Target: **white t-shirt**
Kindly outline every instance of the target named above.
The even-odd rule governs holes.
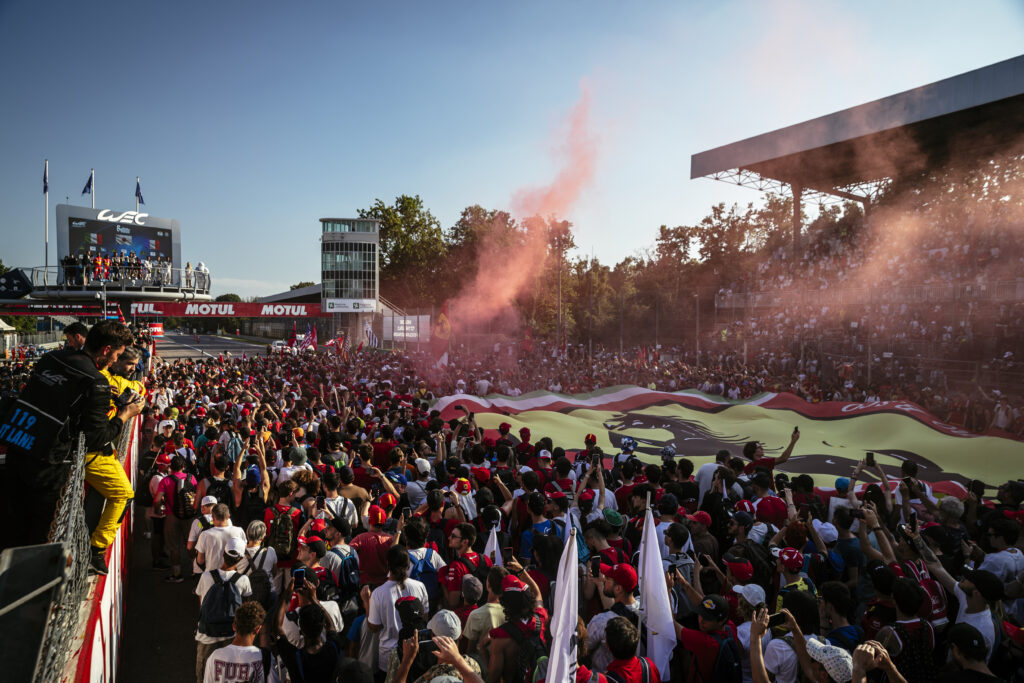
[[[438,571],[446,565],[443,559],[437,551],[431,551],[429,563],[434,569]],[[408,551],[412,562],[414,563],[425,558],[429,549],[424,547],[423,547]]]
[[[269,546],[265,548],[251,547],[247,547],[243,556],[236,567],[236,570],[241,573],[246,573],[251,559],[255,558],[255,566],[261,566],[271,576],[278,562],[278,558],[274,549]]]
[[[195,589],[195,593],[199,598],[199,604],[202,605],[202,601],[209,589],[214,585],[214,581],[210,571],[206,571],[201,576]],[[248,577],[244,576],[240,576],[236,582],[236,586],[244,599],[252,594],[251,586]],[[225,640],[222,638],[211,637],[197,632],[195,638],[197,642],[208,644],[213,644]],[[226,582],[237,573],[233,570],[223,570],[217,569],[222,579]]]
[[[355,529],[358,525],[359,520],[358,515],[358,511],[354,503],[347,498],[339,495],[335,498],[325,498],[325,505],[331,512],[335,518],[343,518]]]
[[[992,657],[996,636],[991,610],[987,609],[981,612],[967,614],[966,609],[967,596],[957,582],[954,586],[954,594],[959,604],[959,608],[956,623],[967,623],[975,627],[982,635],[987,647],[986,663]]]
[[[783,639],[772,639],[764,651],[764,661],[766,669],[769,673],[774,674],[776,683],[796,683],[798,670],[798,659],[794,650]],[[749,647],[749,633],[746,641]]]
[[[371,593],[367,622],[383,629],[379,632],[378,665],[381,671],[386,671],[390,657],[396,646],[401,625],[395,606],[396,601],[402,597],[410,596],[419,598],[422,602],[424,614],[429,614],[429,599],[426,588],[422,582],[412,579],[406,579],[403,587],[390,579]]]
[[[253,646],[239,646],[231,644],[214,651],[207,660],[204,676],[203,683],[247,683],[254,681],[273,683],[279,683],[280,681],[274,666],[266,675],[263,671],[263,658],[260,648]]]
[[[710,490],[714,473],[721,466],[716,462],[702,464],[694,475],[694,479],[698,485],[699,492],[698,497],[698,506],[701,504],[706,493]]]
[[[738,643],[741,653],[741,665],[744,683],[752,683],[752,679],[750,655],[750,636],[751,622],[749,621],[740,624],[737,628],[737,635]],[[772,639],[770,633],[764,632],[762,639],[762,651],[764,654]]]
[[[993,573],[1006,584],[1024,572],[1024,553],[1015,547],[1010,547],[1002,551],[987,554],[978,568]]]
[[[214,527],[200,534],[195,547],[198,553],[203,554],[206,570],[218,569],[223,566],[223,554],[229,539],[238,538],[245,544],[247,540],[244,532],[239,527],[228,526],[224,527]]]
[[[297,618],[297,613],[286,614],[281,631],[290,644],[297,648],[303,648],[305,643],[300,631]],[[337,603],[333,601],[324,601],[320,603],[333,623],[334,630],[343,634],[343,618]],[[321,642],[326,642],[326,631],[321,633]]]

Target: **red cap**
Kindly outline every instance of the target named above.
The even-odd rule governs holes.
[[[166,453],[162,453],[156,457],[156,461],[155,461],[158,468],[170,467],[169,466],[171,462],[171,458],[170,454]]]
[[[507,574],[502,581],[502,591],[505,592],[509,591],[516,592],[525,592],[527,588],[523,582],[515,576],[511,574]],[[461,585],[460,587],[455,590],[461,590]]]
[[[737,557],[736,561],[723,560],[726,567],[730,570],[737,581],[744,582],[751,580],[754,574],[752,563],[748,560]]]
[[[483,440],[483,445],[488,448],[494,448],[496,445],[496,438],[487,436]]]
[[[377,504],[388,512],[397,505],[397,498],[391,493],[383,493],[378,499]]]
[[[560,491],[553,491],[555,492],[546,493],[547,498],[550,500],[562,499],[566,498],[565,493]]]
[[[596,444],[597,440],[597,438],[594,434],[590,433],[588,433],[585,437],[585,443],[590,444]]]
[[[368,512],[368,521],[371,526],[381,526],[387,521],[387,514],[384,509],[377,505],[371,505]]]
[[[250,411],[248,408],[244,408],[241,412],[241,416],[244,417],[250,415]]]
[[[314,535],[307,536],[301,536],[297,537],[297,543],[300,545],[307,546],[313,543],[319,542],[323,544],[323,540],[319,537]]]
[[[530,430],[526,427],[522,427],[519,431],[519,436],[520,434],[521,439],[525,441],[528,440],[531,434]]]
[[[579,502],[588,501],[593,501],[596,497],[596,492],[591,489],[585,489],[578,497]]]
[[[511,423],[503,422],[499,425],[498,429],[501,434],[508,434],[511,429]]]
[[[206,414],[206,409],[202,406],[198,406],[195,411],[195,415],[199,417],[204,417]]]
[[[743,511],[748,513],[753,516],[755,513],[755,508],[753,504],[750,500],[742,499],[737,502],[734,507],[734,510],[739,511]]]
[[[779,552],[778,557],[782,562],[784,567],[791,571],[797,571],[803,567],[804,563],[804,557],[796,548],[788,547],[783,549]]]
[[[1024,647],[1024,628],[1017,627],[1008,621],[1003,621],[1003,630],[1005,634],[1019,646]]]
[[[490,471],[486,468],[480,467],[482,468],[475,468],[472,470],[473,474],[477,480],[481,483],[487,483],[490,479]]]
[[[321,532],[327,527],[326,520],[322,519],[317,519],[312,522],[310,529],[314,532],[317,533]]]
[[[455,483],[455,489],[458,493],[463,494],[468,494],[471,490],[471,486],[469,480],[464,478],[458,478]]]
[[[686,518],[691,521],[701,524],[707,527],[711,527],[712,521],[709,513],[705,511],[699,511],[691,515],[686,515]]]
[[[602,564],[600,568],[601,574],[611,579],[622,587],[625,591],[631,591],[636,588],[638,581],[637,572],[631,565],[622,563],[611,566]]]

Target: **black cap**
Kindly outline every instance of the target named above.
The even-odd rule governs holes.
[[[712,594],[706,596],[700,603],[698,607],[698,613],[703,617],[711,621],[720,621],[726,619],[729,613],[729,605],[725,598],[716,594]]]
[[[1004,595],[1004,588],[1003,583],[994,573],[984,570],[972,570],[965,567],[964,572],[965,578],[971,582],[988,602],[992,602],[1003,599]]]
[[[983,662],[987,660],[988,647],[978,629],[967,623],[958,623],[949,628],[947,632],[947,638],[950,643],[957,646],[963,656],[970,660]]]

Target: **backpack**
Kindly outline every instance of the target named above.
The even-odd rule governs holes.
[[[556,478],[552,477],[549,483],[555,488],[557,492],[564,493],[568,502],[571,508],[574,498],[574,494],[572,490],[566,491],[559,485]]]
[[[226,455],[232,463],[235,463],[244,450],[244,444],[241,438],[238,437],[237,434],[233,434],[226,447]]]
[[[151,507],[154,503],[154,498],[150,490],[150,484],[153,478],[157,474],[155,460],[154,458],[154,463],[146,472],[136,488],[134,499],[136,505],[144,507]]]
[[[318,582],[316,590],[317,599],[321,602],[328,601],[332,601],[337,602],[340,597],[340,593],[339,586],[335,583],[332,571],[327,571],[325,577]]]
[[[916,637],[912,638],[904,626],[897,622],[892,626],[899,637],[902,647],[899,655],[893,657],[893,661],[909,683],[923,683],[933,681],[937,672],[935,667],[932,649],[929,643],[928,633],[931,627],[926,620],[921,620],[925,622]]]
[[[271,579],[267,571],[263,568],[266,561],[267,549],[263,548],[256,552],[249,562],[245,574],[249,579],[252,591],[252,597],[266,609],[270,609],[272,595],[273,591]]]
[[[906,575],[917,583],[926,592],[926,598],[923,602],[917,616],[930,622],[935,626],[940,626],[948,623],[948,608],[946,595],[943,588],[931,577],[926,568],[923,572],[915,562],[901,562],[900,566]]]
[[[207,480],[206,495],[212,496],[218,499],[218,503],[231,504],[233,500],[230,483],[227,479],[217,479],[212,477]]]
[[[711,681],[715,683],[742,683],[743,677],[740,652],[737,644],[730,633],[723,637],[716,633],[709,633],[718,645],[718,653],[715,660]]]
[[[175,517],[183,520],[192,519],[195,515],[195,507],[196,493],[195,478],[185,472],[183,477],[177,481],[173,503],[172,512]]]
[[[509,636],[519,647],[519,653],[513,663],[516,673],[512,678],[504,677],[505,683],[531,683],[533,676],[533,671],[537,661],[549,654],[547,647],[542,641],[538,632],[534,631],[527,635],[515,624],[511,622],[505,622],[502,627]]]
[[[440,587],[437,569],[431,564],[430,559],[433,557],[434,551],[428,547],[422,559],[415,559],[410,552],[411,568],[408,576],[423,583],[426,588],[429,600],[431,606],[437,605],[440,593]]]
[[[641,669],[641,683],[651,683],[652,678],[651,673],[651,663],[649,659],[645,657],[638,657]],[[623,677],[618,674],[611,672],[607,672],[604,674],[608,681],[615,683],[626,683]]]
[[[338,572],[338,588],[340,594],[339,601],[345,601],[359,594],[360,586],[360,575],[358,555],[354,552],[350,551],[347,555],[343,555],[340,548],[335,547],[328,551],[339,557],[341,561]]]
[[[469,574],[473,575],[480,580],[482,584],[486,585],[487,578],[490,568],[483,554],[477,554],[478,559],[476,567],[467,559],[463,557],[459,557],[455,561],[464,566]]]
[[[583,537],[583,532],[574,522],[572,527],[576,528],[576,541],[578,562],[582,564],[589,560],[591,553]],[[551,529],[548,533],[556,536],[565,544],[567,532],[564,519],[551,519],[552,525]],[[572,519],[571,514],[568,518]]]
[[[222,578],[219,570],[209,572],[214,582],[205,595],[201,605],[198,629],[199,633],[210,637],[227,638],[234,636],[233,622],[236,610],[242,603],[241,593],[237,586],[237,582],[242,576],[236,572],[227,582]]]
[[[271,508],[273,517],[269,526],[266,538],[266,545],[273,548],[279,559],[290,559],[296,548],[296,535],[290,507],[286,512],[279,511],[276,506]]]
[[[769,550],[763,545],[748,539],[741,543],[733,546],[734,552],[739,556],[750,561],[753,567],[754,573],[753,581],[767,590],[772,586],[776,564]]]

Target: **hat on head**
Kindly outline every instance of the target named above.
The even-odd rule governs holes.
[[[395,603],[395,608],[398,613],[402,623],[412,625],[416,622],[424,619],[424,613],[422,601],[418,598],[413,596],[404,596],[397,599]]]
[[[614,528],[618,528],[622,526],[624,519],[622,515],[618,511],[605,507],[602,512],[605,520]]]
[[[968,580],[975,586],[988,603],[1003,599],[1004,595],[1004,586],[1002,581],[992,572],[985,570],[978,570],[964,569],[964,576]]]
[[[749,532],[752,527],[753,527],[754,523],[753,517],[748,513],[741,511],[735,511],[732,515],[732,520]]]
[[[552,457],[551,452],[545,449],[543,449],[538,453],[537,457],[541,459],[551,459]]]
[[[497,444],[497,440],[493,437],[487,436],[489,437],[484,437],[483,442],[484,447],[489,449],[494,448]]]
[[[527,441],[530,437],[531,433],[529,428],[525,427],[521,427],[519,431],[520,436],[523,441]]]
[[[635,439],[627,436],[622,438],[620,443],[620,447],[622,451],[632,451],[636,448],[637,444]]]
[[[785,568],[791,571],[798,571],[804,566],[804,557],[797,549],[790,547],[780,549],[776,548],[772,548],[772,554],[780,560]]]
[[[627,592],[632,591],[636,588],[638,581],[637,572],[631,565],[622,563],[611,566],[602,564],[600,568],[601,574],[612,580],[623,588]]]
[[[394,484],[407,485],[408,481],[404,475],[390,471],[385,473],[385,477]]]
[[[812,525],[816,532],[817,532],[823,543],[827,544],[832,543],[838,540],[838,530],[834,525],[828,522],[823,522],[817,519],[812,519]]]
[[[245,551],[246,545],[245,541],[232,536],[228,541],[225,547],[225,553],[234,558],[241,558]]]
[[[491,475],[490,470],[485,467],[480,467],[476,468],[473,468],[472,473],[475,478],[481,483],[484,484],[490,481]]]
[[[718,621],[726,619],[729,613],[729,605],[725,598],[720,595],[714,594],[705,596],[698,606],[698,612],[700,616],[712,621]]]
[[[805,640],[807,653],[815,661],[823,665],[831,680],[841,683],[847,683],[852,680],[852,656],[847,650],[810,637]]]
[[[593,501],[596,497],[596,492],[592,489],[588,488],[579,494],[578,499],[579,502],[586,502]]]
[[[741,596],[748,604],[754,607],[764,604],[766,600],[766,595],[764,589],[759,585],[751,583],[750,584],[734,585],[733,590],[736,594]]]
[[[196,408],[194,412],[197,417],[204,417],[206,414],[206,409],[202,406],[200,406]]]
[[[419,474],[427,474],[430,472],[431,468],[430,462],[428,460],[421,458],[417,458],[414,462],[416,469]]]
[[[381,495],[378,499],[377,504],[386,511],[392,510],[397,504],[398,500],[394,494],[389,492]]]
[[[979,630],[969,623],[962,622],[954,625],[948,629],[946,636],[949,643],[957,646],[963,655],[968,659],[978,661],[987,661],[988,646]]]
[[[323,557],[326,553],[326,544],[319,536],[311,535],[306,537],[298,536],[297,541],[298,545],[307,547],[311,551],[319,558]]]
[[[300,447],[293,447],[289,450],[288,459],[292,466],[300,466],[306,464],[307,458],[306,453],[304,449]]]
[[[468,605],[478,602],[482,596],[484,591],[482,582],[478,578],[471,574],[465,574],[462,578],[461,592]]]
[[[499,432],[504,435],[509,433],[511,429],[511,424],[506,422],[499,423],[498,430]]]
[[[746,559],[726,554],[723,558],[723,562],[737,580],[742,582],[749,581],[754,577],[754,571],[752,563]]]
[[[847,477],[840,477],[835,480],[835,488],[840,491],[848,491],[851,483],[851,480]]]
[[[368,511],[368,521],[371,526],[381,526],[386,521],[388,516],[384,509],[377,505],[371,505]]]
[[[701,510],[691,515],[687,515],[686,518],[691,521],[701,524],[707,527],[711,527],[712,520],[708,512]]]
[[[158,468],[164,468],[169,467],[171,460],[170,454],[166,453],[162,453],[156,457],[155,463]]]
[[[441,609],[433,616],[428,623],[428,629],[436,636],[443,636],[448,637],[456,641],[461,637],[462,631],[461,621],[455,613],[446,609]]]
[[[464,494],[468,494],[471,490],[471,486],[469,480],[465,478],[458,478],[455,483],[455,489],[457,493]]]
[[[214,505],[218,504],[219,501],[216,497],[209,495],[202,497],[201,506]]]
[[[261,474],[258,465],[253,465],[246,469],[245,478],[245,485],[250,488],[258,485],[261,481]]]
[[[523,582],[515,576],[511,574],[507,574],[502,581],[502,592],[525,592],[527,588]]]
[[[755,515],[755,508],[752,502],[746,499],[744,499],[737,501],[734,507],[734,511],[742,511],[747,513],[751,515]]]

